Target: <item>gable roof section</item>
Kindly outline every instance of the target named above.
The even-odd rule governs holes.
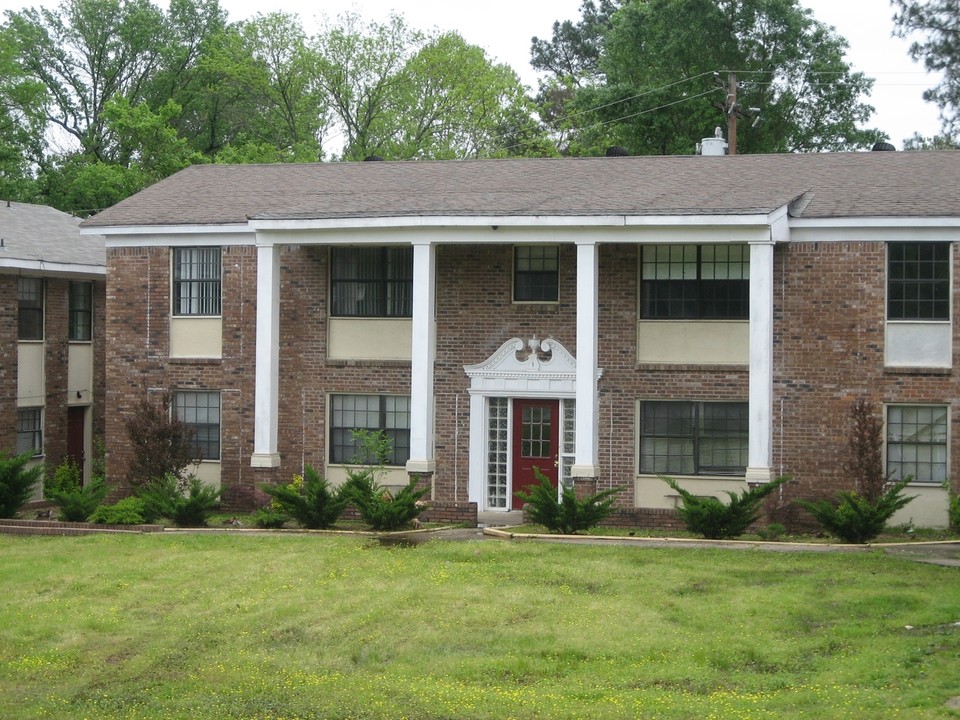
[[[275,220],[439,216],[572,216],[741,215],[770,213],[804,196],[803,218],[866,217],[960,217],[960,152],[882,152],[720,156],[665,156],[342,163],[287,165],[198,165],[187,168],[84,222],[84,228],[144,226],[245,224],[249,219]]]
[[[3,202],[0,206],[0,236],[3,242],[0,252],[0,268],[11,268],[41,272],[104,275],[106,258],[104,237],[100,235],[80,235],[80,219],[48,206],[11,202]]]

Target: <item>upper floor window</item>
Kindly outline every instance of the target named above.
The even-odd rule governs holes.
[[[194,448],[203,460],[220,460],[220,452],[221,400],[219,391],[175,391],[174,396],[174,409],[177,417],[193,434]]]
[[[950,242],[899,242],[888,244],[888,281],[887,316],[889,320],[948,320],[950,316]]]
[[[44,282],[42,278],[18,277],[18,340],[44,340]]]
[[[69,286],[69,341],[88,341],[92,339],[92,283],[70,281]]]
[[[16,420],[16,451],[18,455],[30,451],[35,456],[41,455],[43,451],[43,410],[39,407],[33,408],[18,408]]]
[[[947,477],[948,406],[887,406],[886,439],[887,471],[893,481],[911,477],[914,482],[942,484]]]
[[[514,300],[518,302],[557,302],[559,298],[559,246],[517,246],[514,251]]]
[[[221,314],[221,249],[217,247],[173,248],[173,314],[179,316],[216,316]]]
[[[743,474],[747,465],[748,451],[748,402],[733,402],[646,401],[641,403],[640,424],[640,472],[649,474],[714,475]]]
[[[331,315],[342,317],[374,317],[395,318],[412,317],[413,247],[332,247],[331,252]]]
[[[385,464],[392,466],[403,466],[410,457],[410,396],[392,395],[332,395],[330,399],[331,413],[330,463],[356,463],[364,449],[354,435],[354,430],[366,430],[374,433],[383,432],[390,445],[390,453]],[[367,458],[365,462],[377,463],[377,458]]]
[[[641,261],[641,314],[644,319],[749,319],[749,248],[743,245],[659,245],[643,247]]]

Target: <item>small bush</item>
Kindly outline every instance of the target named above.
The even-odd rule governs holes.
[[[101,505],[93,511],[89,518],[90,522],[109,525],[139,525],[144,524],[144,502],[138,497],[126,497],[111,505]]]
[[[138,495],[144,506],[144,517],[147,522],[153,522],[159,518],[166,518],[179,527],[201,527],[206,525],[208,516],[219,501],[221,490],[204,484],[195,475],[184,481],[179,480],[173,475],[169,473],[149,482],[139,490]]]
[[[677,512],[689,531],[699,534],[708,539],[720,539],[736,537],[744,533],[749,526],[758,519],[760,502],[775,489],[789,480],[789,476],[782,476],[766,483],[752,487],[739,493],[727,491],[730,501],[726,503],[714,497],[699,497],[684,489],[672,478],[661,476],[662,480],[681,496],[682,505]]]
[[[903,496],[903,490],[912,478],[908,477],[890,486],[875,502],[853,491],[842,491],[837,494],[835,503],[825,499],[817,500],[797,500],[799,505],[809,511],[825,531],[846,543],[861,544],[873,539],[882,532],[886,526],[886,521],[897,511],[909,503],[915,496]]]
[[[282,485],[261,485],[262,490],[272,498],[273,510],[280,512],[292,518],[303,527],[310,529],[325,529],[331,527],[339,518],[347,504],[348,498],[341,492],[335,491],[325,479],[310,465],[305,465],[303,476],[296,475],[290,483]]]
[[[513,494],[528,505],[527,510],[530,520],[545,527],[551,532],[570,535],[596,526],[611,512],[616,494],[623,489],[618,487],[604,490],[578,501],[574,487],[564,487],[558,496],[558,491],[538,468],[533,468],[537,484],[532,485],[529,492],[518,491]]]
[[[131,486],[136,488],[160,479],[169,474],[179,480],[184,479],[184,470],[190,465],[199,462],[202,458],[193,441],[193,433],[172,411],[172,395],[167,391],[158,396],[143,395],[125,424],[133,453],[128,480]]]
[[[288,515],[281,511],[269,507],[259,509],[254,517],[254,523],[258,528],[271,529],[275,529],[282,528],[290,518]]]
[[[421,498],[430,490],[429,486],[418,489],[419,477],[413,477],[406,486],[394,495],[376,482],[371,473],[362,471],[349,472],[350,477],[343,487],[342,493],[357,509],[363,521],[376,531],[395,531],[410,525],[420,514],[422,507]]]
[[[952,491],[948,481],[944,483],[948,491],[949,504],[948,505],[948,526],[952,532],[960,533],[960,495]]]
[[[44,489],[44,495],[59,507],[58,519],[67,522],[85,522],[103,501],[108,491],[102,475],[94,475],[85,486],[82,482],[82,471],[72,459],[66,458],[56,469],[52,477],[47,482]]]
[[[30,468],[25,467],[34,455],[29,451],[19,455],[12,456],[0,451],[0,518],[12,518],[29,499],[36,485],[40,480],[44,471],[43,465],[39,464]]]

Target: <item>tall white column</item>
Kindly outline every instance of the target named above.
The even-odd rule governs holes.
[[[251,466],[256,467],[277,467],[281,464],[278,452],[279,345],[280,291],[280,246],[270,244],[257,247],[257,280],[255,404],[254,452],[251,457]]]
[[[773,305],[774,245],[772,241],[750,244],[750,260],[749,365],[749,442],[746,478],[748,482],[767,482],[773,478],[772,460],[773,358]]]
[[[410,425],[410,458],[405,466],[408,473],[433,473],[435,469],[434,446],[435,423],[434,402],[434,364],[436,348],[435,309],[435,245],[424,239],[423,241],[414,241],[413,249],[411,400]]]
[[[572,476],[592,478],[598,476],[598,386],[598,324],[599,316],[598,293],[598,246],[592,240],[577,243],[577,319],[576,338],[576,411],[575,418],[576,428],[575,459],[571,471]]]

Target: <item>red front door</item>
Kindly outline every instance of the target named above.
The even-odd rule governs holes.
[[[529,493],[529,487],[537,482],[533,469],[535,467],[548,478],[553,486],[557,487],[558,481],[557,472],[559,456],[559,400],[526,400],[516,399],[513,406],[513,491],[522,490]],[[523,502],[513,495],[512,509],[522,509]]]
[[[84,472],[85,452],[85,419],[86,407],[69,407],[67,422],[67,456],[79,467],[81,474],[81,481],[85,482]]]

